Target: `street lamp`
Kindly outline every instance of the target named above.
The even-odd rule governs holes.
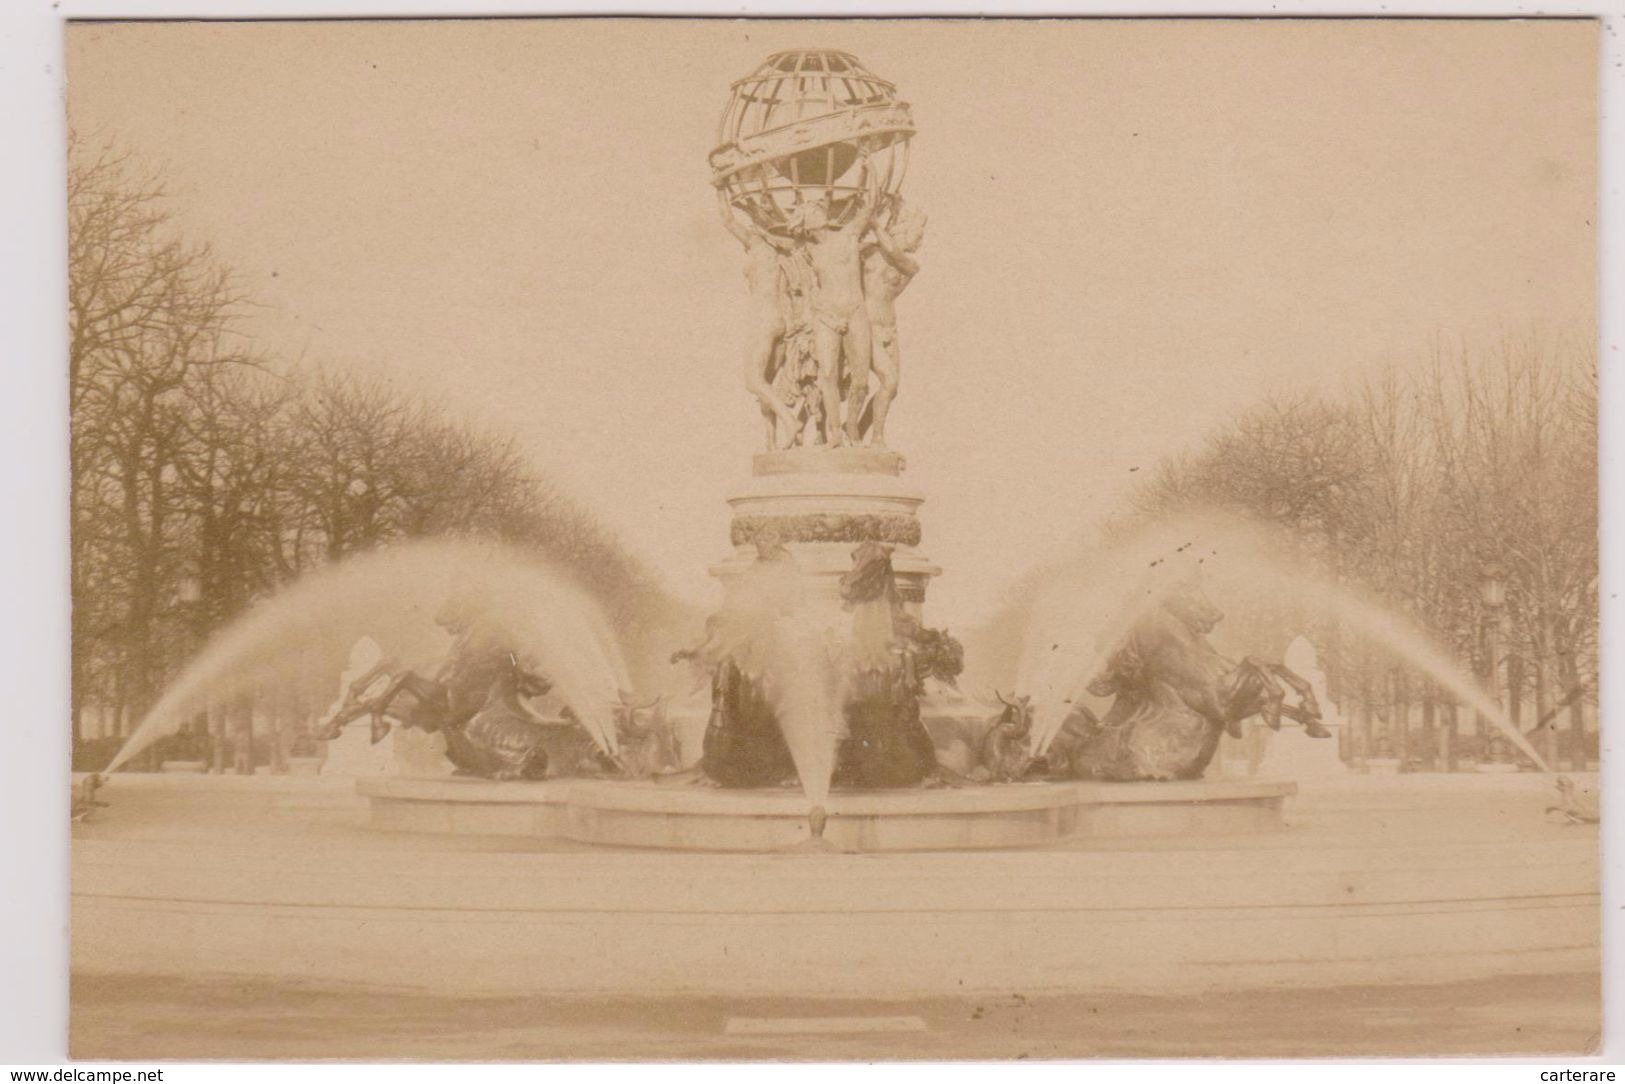
[[[194,641],[193,651],[203,636],[201,606],[203,595],[201,578],[189,569],[180,574],[176,586],[176,599],[185,612],[184,619]],[[223,752],[217,739],[212,730],[208,709],[204,708],[192,719],[191,728],[192,740],[199,742],[202,748],[198,750],[211,763],[213,771],[218,772],[223,769]]]
[[[1488,696],[1497,706],[1501,704],[1497,676],[1501,650],[1500,637],[1502,618],[1506,601],[1505,571],[1498,562],[1491,561],[1484,564],[1481,570],[1480,595],[1486,610],[1485,641],[1487,658],[1486,679]],[[1484,748],[1484,755],[1488,757],[1489,720],[1480,715],[1478,719],[1479,738]]]

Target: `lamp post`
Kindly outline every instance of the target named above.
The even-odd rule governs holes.
[[[204,620],[202,611],[203,587],[201,576],[189,570],[181,574],[177,584],[177,597],[187,613],[187,622],[192,638],[191,650],[199,650],[204,636]],[[201,735],[205,744],[204,758],[209,764],[209,770],[217,774],[224,771],[225,750],[219,732],[218,714],[206,706],[200,710],[194,720],[194,730]]]
[[[1487,659],[1485,669],[1486,688],[1490,699],[1500,707],[1501,702],[1497,675],[1502,648],[1501,639],[1502,625],[1506,600],[1505,572],[1500,564],[1492,561],[1485,564],[1481,570],[1480,597],[1485,609],[1485,621],[1484,634]],[[1481,749],[1487,752],[1489,721],[1480,713],[1477,718],[1478,737]]]
[[[198,607],[203,594],[200,580],[191,569],[187,568],[178,575],[175,584],[175,598],[181,621],[192,642],[188,646],[189,650],[195,649],[195,642],[198,638]],[[198,720],[195,716],[188,726],[180,731],[184,743],[174,749],[174,755],[183,760],[193,760],[193,754],[189,747],[199,729]]]

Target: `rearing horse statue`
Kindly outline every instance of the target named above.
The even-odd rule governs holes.
[[[366,716],[371,718],[374,744],[388,733],[390,720],[443,736],[446,744],[445,756],[461,773],[498,780],[539,779],[546,775],[549,759],[544,746],[545,727],[522,703],[521,696],[543,696],[551,686],[538,676],[527,671],[510,655],[506,674],[499,669],[486,686],[483,699],[458,697],[456,680],[427,678],[411,670],[396,670],[393,660],[385,660],[352,684],[349,697],[319,735],[324,740],[335,739],[345,725]],[[367,695],[387,675],[388,681],[379,692]]]
[[[436,616],[436,621],[456,638],[446,660],[433,679],[398,667],[391,659],[380,663],[351,684],[346,701],[318,736],[327,741],[337,737],[346,724],[370,716],[374,744],[389,732],[389,719],[445,737],[447,759],[462,773],[496,780],[543,779],[550,763],[545,744],[549,728],[524,705],[523,698],[546,695],[552,683],[522,665],[509,635],[471,600],[453,599]],[[388,679],[381,691],[371,692],[386,675]]]
[[[1048,749],[1046,759],[1052,775],[1116,781],[1200,779],[1215,754],[1221,735],[1242,736],[1241,722],[1256,715],[1277,731],[1284,716],[1302,724],[1310,738],[1330,737],[1310,685],[1284,665],[1249,656],[1236,663],[1217,652],[1207,637],[1223,616],[1194,579],[1179,583],[1154,610],[1138,621],[1089,688],[1091,695],[1116,697],[1103,720],[1082,706],[1070,715]],[[1298,697],[1296,705],[1284,702],[1288,689]]]

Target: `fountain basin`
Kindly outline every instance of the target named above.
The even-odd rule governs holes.
[[[1296,793],[1295,782],[1264,780],[1207,780],[1163,783],[1039,783],[910,790],[835,792],[824,804],[829,817],[825,837],[840,850],[886,852],[1021,848],[1064,840],[1247,834],[1281,829],[1285,799]],[[585,844],[669,850],[771,852],[808,840],[808,799],[797,789],[725,790],[687,785],[595,780],[552,780],[532,783],[453,778],[425,779],[398,778],[358,780],[356,789],[369,803],[369,825],[384,831],[566,840]]]

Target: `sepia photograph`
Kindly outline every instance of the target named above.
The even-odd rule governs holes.
[[[67,355],[38,361],[65,393],[72,692],[52,739],[71,746],[68,918],[68,1057],[91,1062],[880,1062],[1543,1057],[1575,1066],[1603,1050],[1598,337],[1599,19],[538,18],[71,20],[64,26]]]

